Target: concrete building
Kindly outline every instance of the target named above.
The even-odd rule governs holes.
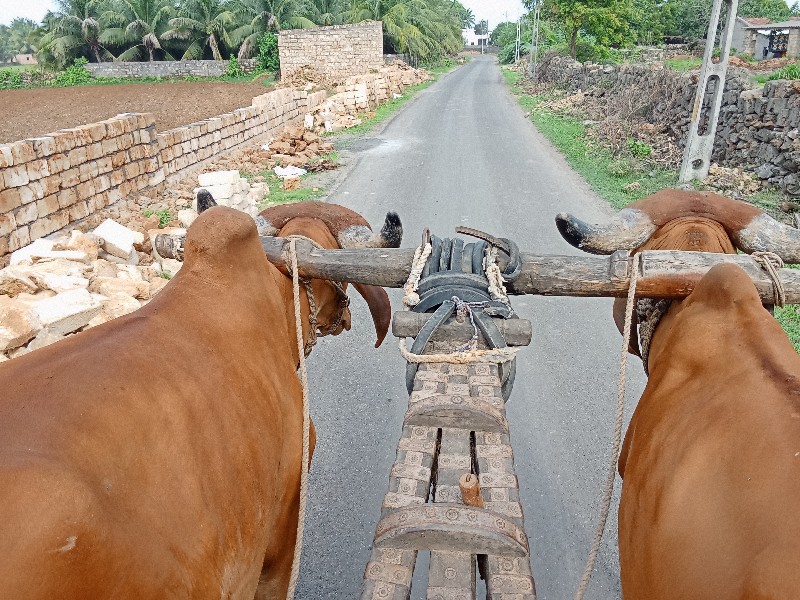
[[[800,58],[800,20],[790,20],[778,23],[758,24],[743,27],[744,34],[742,51],[752,56],[757,60],[761,60],[784,56],[791,58]]]

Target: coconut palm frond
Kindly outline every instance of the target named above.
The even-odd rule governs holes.
[[[140,61],[144,56],[144,50],[141,45],[137,45],[128,49],[115,58],[115,62],[127,62]]]

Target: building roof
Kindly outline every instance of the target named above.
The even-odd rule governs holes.
[[[752,25],[744,28],[747,29],[767,29],[771,30],[778,29],[795,29],[800,28],[800,20],[792,20],[776,23],[771,23],[760,25]]]
[[[762,26],[768,24],[770,21],[770,19],[765,17],[740,17],[738,18],[752,26]]]

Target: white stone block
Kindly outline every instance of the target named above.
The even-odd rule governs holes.
[[[44,238],[40,238],[28,245],[13,252],[10,257],[10,265],[15,265],[26,260],[30,260],[31,255],[38,252],[49,251],[53,249],[54,243],[52,240],[48,240]]]
[[[65,336],[56,334],[47,329],[43,329],[27,344],[27,350],[31,351],[39,349],[64,339]]]
[[[172,259],[162,259],[161,265],[164,274],[170,278],[175,276],[181,268],[183,263],[179,261]]]
[[[202,186],[193,189],[195,200],[199,191],[204,189],[210,193],[216,202],[220,203],[220,200],[228,198],[238,190],[238,183],[228,183],[212,186]]]
[[[35,336],[43,327],[35,309],[27,303],[23,303],[12,300],[7,296],[0,296],[0,352],[5,352],[22,346]]]
[[[151,298],[163,289],[167,284],[168,280],[162,277],[158,277],[150,281],[150,296]]]
[[[35,263],[57,260],[61,259],[61,260],[85,263],[89,263],[91,259],[87,253],[79,250],[43,250],[30,253],[30,260]]]
[[[68,275],[62,275],[44,272],[37,273],[33,272],[30,277],[36,282],[39,289],[47,290],[51,290],[58,293],[79,289],[86,289],[89,285],[89,280],[83,277]]]
[[[182,226],[188,228],[194,221],[197,218],[198,214],[195,210],[191,209],[183,209],[178,212],[178,219]]]
[[[231,184],[236,182],[240,177],[239,170],[226,170],[224,171],[216,171],[200,174],[198,178],[198,182],[200,187],[216,186],[224,184]]]
[[[141,244],[144,240],[144,236],[141,232],[134,231],[109,219],[96,228],[93,233],[98,237],[102,238],[104,242],[103,249],[108,253],[119,258],[128,259],[134,251],[133,247],[134,243]]]
[[[140,302],[131,296],[124,294],[119,294],[105,300],[101,312],[88,323],[86,327],[90,328],[107,322],[138,310],[141,306]]]
[[[99,313],[102,307],[102,300],[83,289],[62,293],[40,302],[35,305],[36,312],[42,325],[57,335],[64,335],[75,331],[83,327],[95,316]]]

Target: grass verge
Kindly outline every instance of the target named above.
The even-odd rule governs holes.
[[[526,94],[519,84],[520,74],[509,70],[503,70],[504,75],[521,106],[530,113],[533,122],[539,130],[566,158],[571,167],[577,171],[598,194],[616,208],[621,208],[632,202],[666,187],[674,186],[677,182],[678,171],[658,168],[647,160],[638,159],[633,155],[614,158],[609,150],[597,144],[587,134],[587,127],[582,120],[548,111],[539,106],[549,98],[546,94],[536,95]]]

